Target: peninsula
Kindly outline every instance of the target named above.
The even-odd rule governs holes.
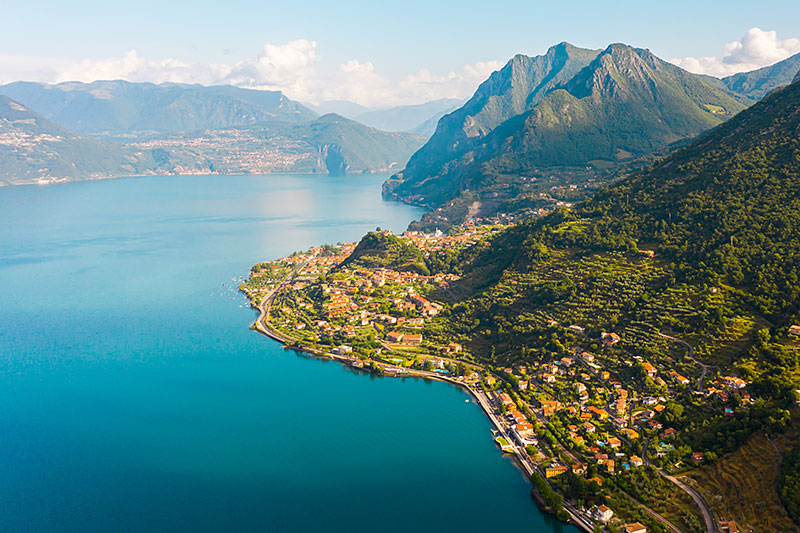
[[[360,370],[393,377],[415,377],[449,382],[468,391],[492,422],[494,437],[503,453],[509,454],[533,483],[532,495],[543,509],[590,532],[599,524],[634,528],[644,524],[652,531],[713,530],[713,520],[700,494],[658,467],[662,457],[674,449],[670,444],[659,444],[653,460],[648,459],[647,442],[657,425],[651,418],[665,410],[664,399],[648,397],[643,391],[626,390],[587,352],[576,353],[550,364],[496,368],[472,354],[460,337],[442,343],[440,334],[430,332],[442,327],[446,305],[427,298],[433,291],[446,291],[461,277],[450,268],[455,258],[500,233],[506,226],[466,224],[445,234],[410,231],[398,236],[380,228],[357,242],[327,245],[255,265],[240,288],[260,314],[251,328],[296,350],[337,361]],[[589,404],[587,389],[603,389],[610,383],[616,395],[615,415]],[[560,416],[570,417],[569,440],[578,446],[564,446],[554,425]],[[570,403],[556,400],[555,382],[579,392],[578,401]],[[654,494],[643,494],[637,485],[646,479],[659,483]],[[573,484],[579,484],[580,498],[563,498],[562,493]],[[635,424],[644,424],[637,431],[628,427],[629,407]],[[669,497],[665,502],[657,502],[655,494]]]
[[[457,383],[474,394],[496,427],[498,444],[530,475],[538,501],[552,512],[587,529],[643,531],[795,530],[800,511],[800,448],[796,423],[800,401],[800,318],[797,289],[799,248],[797,131],[800,78],[644,170],[630,175],[579,204],[551,206],[549,213],[505,226],[472,219],[443,233],[373,231],[357,242],[323,247],[255,266],[242,288],[262,314],[255,327],[290,346],[384,375],[431,377]]]

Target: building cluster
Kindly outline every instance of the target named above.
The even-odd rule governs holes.
[[[507,392],[496,393],[495,402],[507,413],[509,434],[522,445],[539,445],[534,429],[520,410],[519,401],[535,415],[540,424],[563,429],[563,433],[558,440],[567,447],[570,461],[554,460],[542,468],[546,478],[555,478],[569,471],[588,478],[589,465],[596,465],[591,472],[598,472],[588,480],[602,486],[604,476],[615,476],[622,472],[643,466],[648,460],[631,452],[646,434],[650,443],[649,453],[662,457],[675,451],[680,432],[666,421],[671,419],[665,415],[667,400],[666,396],[650,395],[639,389],[639,381],[632,379],[628,384],[604,368],[605,358],[577,348],[572,354],[541,364],[531,363],[517,367],[500,369],[499,374],[507,384],[515,387],[519,395],[516,403]],[[723,376],[713,380],[709,387],[693,392],[726,401],[735,394],[745,401],[752,401],[747,391],[747,381],[735,376]],[[645,375],[656,383],[666,387],[683,388],[690,385],[690,380],[674,370],[660,368],[639,358],[638,366]],[[612,510],[601,506],[588,512],[596,520],[605,524],[614,515]],[[693,451],[685,460],[691,464],[703,464],[706,459],[704,451]],[[610,347],[621,341],[617,334],[603,333],[604,347]],[[496,388],[501,383],[490,375],[484,379],[487,387]],[[637,524],[627,524],[625,530],[639,531]],[[667,380],[659,378],[663,373]]]
[[[424,297],[424,292],[432,287],[447,289],[451,283],[459,279],[458,275],[440,273],[426,275],[413,271],[400,271],[389,268],[338,268],[354,251],[358,243],[352,242],[334,246],[319,247],[278,260],[272,263],[290,266],[296,273],[286,287],[294,290],[294,301],[273,309],[271,319],[274,325],[288,333],[298,334],[309,341],[326,342],[342,338],[366,338],[381,342],[384,352],[415,347],[431,353],[453,355],[462,351],[462,346],[456,343],[441,346],[425,343],[421,329],[427,322],[440,313],[443,306]],[[466,228],[455,234],[407,232],[398,238],[411,240],[425,255],[476,243],[487,232],[486,228]],[[253,272],[250,279],[262,274]],[[262,293],[272,289],[265,286]]]
[[[188,150],[203,154],[206,159],[213,161],[216,172],[225,173],[239,172],[256,174],[261,173],[292,172],[303,166],[314,167],[317,156],[317,149],[306,141],[289,138],[281,135],[267,134],[260,130],[237,129],[222,129],[205,132],[195,137],[184,136],[132,141],[129,146],[140,149]]]

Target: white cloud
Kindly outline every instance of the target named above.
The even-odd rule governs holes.
[[[800,52],[800,39],[795,38],[779,39],[776,31],[766,31],[754,26],[740,40],[726,44],[724,54],[720,57],[689,57],[672,59],[671,62],[691,72],[722,77],[741,72],[753,70],[776,63]]]
[[[419,103],[444,97],[465,98],[473,93],[478,84],[502,65],[498,60],[465,65],[461,69],[437,75],[425,69],[400,77],[379,73],[372,62],[352,59],[333,68],[320,65],[316,41],[299,39],[283,44],[267,44],[253,57],[230,63],[212,64],[189,64],[174,58],[154,60],[141,57],[134,49],[119,57],[77,60],[11,56],[0,56],[0,82],[23,80],[56,83],[66,81],[78,81],[89,82],[97,80],[122,79],[137,82],[147,81],[155,83],[166,82],[212,84],[231,84],[241,87],[280,90],[292,99],[314,103],[330,100],[347,100],[371,107],[376,107]]]

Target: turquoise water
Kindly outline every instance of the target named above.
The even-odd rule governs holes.
[[[464,393],[444,383],[369,377],[333,363],[300,357],[247,329],[255,316],[235,289],[235,280],[253,263],[321,243],[355,239],[379,225],[399,232],[420,212],[414,207],[380,201],[381,176],[334,178],[316,176],[155,177],[0,189],[0,529],[7,531],[170,531],[243,530],[274,531],[473,531],[521,528],[526,531],[560,531],[563,526],[538,513],[521,473],[494,448],[488,420]]]

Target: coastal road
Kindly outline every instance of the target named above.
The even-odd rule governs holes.
[[[506,431],[506,426],[500,419],[498,414],[489,401],[482,392],[470,389],[474,397],[478,400],[479,404],[490,419],[492,423],[511,445],[518,463],[529,478],[535,475],[541,475],[546,481],[546,477],[533,462],[525,449],[520,447],[517,443],[515,439],[511,438]],[[590,532],[594,530],[594,523],[584,515],[574,506],[567,502],[564,502],[564,509],[569,515],[574,524],[583,529]]]
[[[467,390],[477,401],[479,405],[499,432],[511,445],[517,463],[530,479],[532,475],[539,475],[546,480],[546,476],[531,459],[526,450],[518,445],[510,436],[498,410],[493,407],[488,399],[482,391],[473,389],[466,383],[442,374],[421,370],[408,371],[404,376],[409,377],[424,377],[453,384]],[[269,315],[272,303],[279,291],[292,281],[295,275],[304,265],[295,268],[283,282],[263,297],[258,306],[259,314],[255,324],[256,331],[285,344],[294,344],[296,340],[274,329],[269,323]],[[594,531],[594,522],[590,519],[579,509],[568,502],[564,502],[563,507],[570,517],[573,524],[585,531],[590,532]],[[308,349],[308,353],[341,361],[348,363],[347,359],[331,353],[325,353],[314,350]]]
[[[285,344],[294,343],[296,340],[281,333],[277,330],[269,325],[269,314],[271,307],[273,301],[277,295],[286,285],[290,283],[297,273],[308,264],[307,262],[297,266],[292,271],[282,282],[263,297],[257,307],[259,311],[259,315],[255,323],[256,330],[265,335]]]

